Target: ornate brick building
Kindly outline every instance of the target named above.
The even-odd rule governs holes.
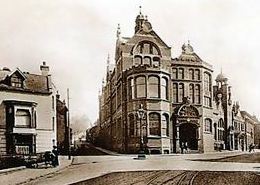
[[[135,21],[135,34],[131,37],[121,37],[120,28],[118,26],[115,57],[115,64],[111,65],[108,57],[106,78],[103,82],[102,91],[99,97],[100,111],[98,125],[94,127],[96,135],[95,142],[104,147],[124,153],[136,153],[140,148],[142,141],[146,150],[150,153],[167,153],[180,152],[182,144],[187,145],[190,150],[201,152],[212,151],[216,149],[239,149],[237,135],[242,131],[234,130],[234,119],[244,122],[245,118],[241,116],[236,112],[241,112],[232,105],[232,95],[231,88],[228,84],[228,80],[222,72],[217,76],[215,86],[213,83],[212,77],[213,69],[212,65],[202,60],[195,52],[190,43],[182,45],[182,54],[177,58],[172,58],[171,53],[171,49],[158,35],[153,29],[151,24],[146,17],[140,12]],[[138,116],[138,111],[141,104],[145,112],[145,116],[141,120]]]

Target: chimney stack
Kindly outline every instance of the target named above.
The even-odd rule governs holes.
[[[48,76],[49,74],[49,66],[47,66],[45,61],[43,61],[43,63],[40,67],[41,72],[43,76]]]

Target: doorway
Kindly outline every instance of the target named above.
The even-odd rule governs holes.
[[[184,123],[180,125],[179,133],[180,137],[180,144],[181,146],[182,142],[187,144],[187,147],[191,150],[198,150],[198,126],[194,124],[190,123]]]

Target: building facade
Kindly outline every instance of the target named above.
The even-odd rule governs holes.
[[[53,145],[56,145],[57,138],[56,137],[56,104],[54,92],[55,92],[54,86],[51,80],[51,76],[49,73],[49,68],[44,61],[40,68],[42,74],[31,74],[27,72],[23,72],[19,69],[12,71],[7,68],[0,69],[0,155],[11,155],[22,154],[24,155],[47,151],[52,149]]]
[[[213,70],[213,66],[202,60],[195,52],[190,43],[184,44],[180,56],[176,58],[172,58],[171,53],[171,49],[158,35],[153,29],[152,25],[144,15],[140,12],[135,21],[135,34],[131,37],[121,37],[120,27],[118,28],[114,64],[110,64],[110,60],[108,57],[106,79],[103,81],[102,90],[99,97],[99,106],[100,110],[99,119],[97,126],[92,128],[98,137],[94,139],[103,147],[124,153],[135,153],[139,151],[143,142],[146,151],[150,153],[176,153],[180,152],[183,145],[187,145],[190,150],[198,152],[205,152],[223,149],[242,149],[238,147],[238,133],[234,131],[234,118],[239,122],[245,122],[245,118],[238,113],[235,114],[233,106],[231,86],[228,85],[228,80],[222,72],[216,77],[214,85],[212,80]],[[140,104],[145,111],[145,115],[141,120],[138,116]],[[243,140],[246,144],[252,142]]]
[[[56,107],[57,115],[56,113],[57,129],[57,146],[59,151],[61,155],[65,155],[68,154],[69,150],[69,142],[71,141],[72,137],[69,138],[69,134],[71,135],[69,131],[68,118],[68,109],[66,105],[65,100],[61,101],[60,98],[60,96],[57,92],[56,97]]]

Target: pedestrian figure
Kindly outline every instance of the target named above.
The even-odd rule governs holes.
[[[253,148],[253,144],[251,143],[249,146],[249,152],[251,153]]]
[[[184,143],[182,141],[181,143],[181,147],[180,145],[181,149],[181,154],[183,154],[184,147]]]
[[[57,146],[53,146],[53,148],[52,152],[54,155],[53,165],[54,167],[59,166],[58,153],[58,151]]]
[[[185,153],[188,153],[188,143],[186,142],[185,141],[184,146]]]

